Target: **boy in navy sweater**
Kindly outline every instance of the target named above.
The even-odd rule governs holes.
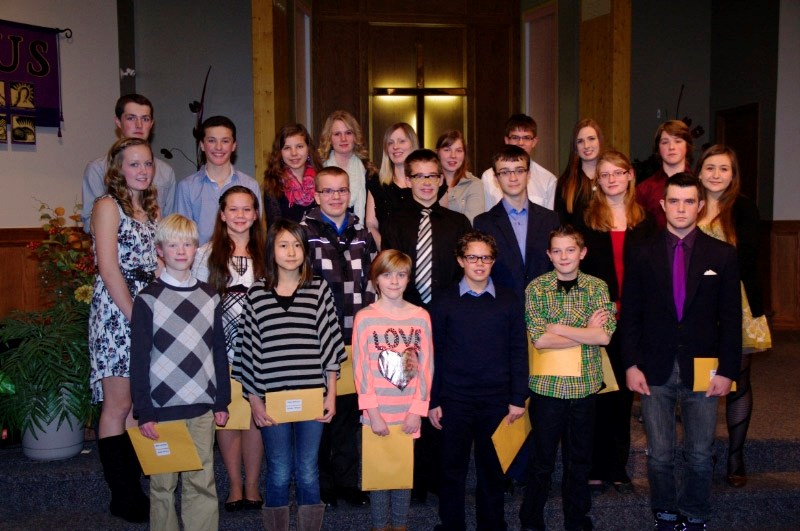
[[[524,403],[527,396],[528,361],[522,302],[514,292],[494,285],[489,275],[497,253],[495,238],[474,230],[461,237],[456,248],[457,261],[464,271],[463,279],[456,285],[438,292],[431,303],[435,370],[432,388],[429,417],[432,425],[442,431],[441,478],[439,513],[442,522],[436,530],[465,530],[465,485],[471,450],[474,441],[477,475],[476,510],[478,530],[504,531],[507,527],[504,518],[504,477],[491,437],[501,421],[511,424],[524,414]]]
[[[218,527],[218,508],[213,461],[214,425],[224,426],[227,422],[230,397],[230,383],[219,296],[211,286],[191,276],[190,270],[198,245],[198,230],[194,222],[178,214],[172,214],[160,222],[155,236],[156,250],[166,266],[159,278],[142,290],[134,300],[131,323],[131,381],[133,410],[143,436],[158,441],[158,422],[185,420],[203,466],[201,470],[182,473],[182,491],[181,514],[185,529],[215,531]],[[152,530],[178,531],[179,523],[175,508],[174,492],[178,481],[178,473],[153,474],[150,479],[150,526]]]

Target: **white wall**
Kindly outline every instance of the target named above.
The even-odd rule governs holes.
[[[63,206],[68,209],[80,200],[82,174],[87,162],[104,154],[115,139],[114,104],[119,95],[118,50],[116,2],[105,0],[27,0],[19,2],[3,2],[2,19],[46,27],[70,28],[74,31],[72,39],[59,38],[63,113],[62,138],[57,138],[57,128],[37,128],[37,142],[34,147],[0,143],[0,228],[34,227],[40,225],[35,197],[53,206]]]
[[[137,0],[134,4],[136,67],[136,87],[138,92],[148,97],[155,107],[155,124],[152,142],[157,157],[162,148],[181,148],[194,162],[195,154],[192,133],[196,117],[189,110],[189,102],[200,99],[205,75],[211,65],[205,101],[204,119],[214,115],[225,115],[233,120],[237,128],[237,151],[236,168],[254,177],[254,157],[251,22],[250,0],[231,0],[224,2],[209,0]],[[176,153],[170,162],[178,180],[196,172],[195,166]]]
[[[800,204],[800,180],[798,176],[800,165],[800,151],[796,148],[800,137],[800,97],[797,90],[800,85],[800,3],[796,0],[782,0],[780,7],[777,90],[775,146],[775,173],[774,182],[775,186],[773,220],[795,220],[800,219],[798,208]]]

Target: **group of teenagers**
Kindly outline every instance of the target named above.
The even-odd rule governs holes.
[[[154,122],[153,105],[143,95],[131,94],[119,98],[114,112],[119,137],[106,156],[88,164],[83,181],[84,222],[93,239],[98,270],[90,310],[89,335],[93,400],[102,403],[97,446],[111,495],[110,513],[132,522],[149,521],[152,529],[179,530],[174,494],[179,474],[150,475],[149,497],[141,490],[141,469],[126,429],[137,426],[143,436],[157,441],[160,422],[185,420],[203,469],[182,473],[181,518],[185,529],[217,529],[220,516],[212,461],[215,436],[228,476],[227,511],[261,510],[265,530],[288,531],[291,499],[297,504],[297,530],[320,530],[326,506],[370,504],[373,530],[406,530],[410,498],[438,494],[440,530],[464,530],[467,473],[473,450],[477,475],[476,514],[478,530],[505,530],[504,495],[510,476],[526,486],[519,517],[522,530],[545,530],[544,512],[559,444],[563,461],[562,497],[565,529],[591,529],[591,496],[612,486],[622,494],[634,490],[627,472],[633,393],[639,393],[648,443],[648,477],[656,529],[704,529],[709,516],[717,397],[727,396],[728,482],[737,488],[746,484],[743,448],[751,413],[750,354],[771,346],[757,280],[758,212],[753,202],[739,193],[740,177],[735,152],[719,144],[706,149],[692,172],[692,137],[685,123],[670,120],[657,128],[654,147],[662,168],[638,185],[629,158],[605,145],[600,125],[588,118],[575,125],[568,167],[559,179],[530,159],[538,139],[535,120],[523,114],[511,116],[491,167],[479,178],[470,173],[465,137],[457,130],[442,134],[434,150],[422,149],[411,125],[396,123],[385,132],[381,167],[370,163],[362,130],[350,112],[336,111],[327,118],[316,145],[302,124],[286,125],[276,136],[262,185],[233,167],[237,132],[232,120],[220,115],[205,119],[198,140],[205,164],[177,184],[171,167],[154,156],[148,142]],[[378,436],[414,437],[414,488],[365,492],[359,489],[361,424]],[[278,422],[264,404],[266,392],[318,388],[324,393],[322,415],[310,421]],[[517,459],[505,475],[490,437],[500,424],[516,422],[527,413],[534,429]],[[530,374],[529,343],[537,349],[580,349],[580,376]],[[230,401],[244,399],[251,410],[250,429],[225,429]],[[684,474],[680,486],[675,480],[676,404],[683,427]],[[605,393],[600,348],[606,351],[620,390]],[[715,374],[695,374],[694,358],[718,358]],[[336,393],[345,378],[352,381],[355,392]],[[266,489],[258,487],[263,458],[266,462]],[[693,392],[695,380],[706,380],[708,390]]]

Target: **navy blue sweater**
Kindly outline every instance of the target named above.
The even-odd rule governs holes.
[[[469,294],[459,297],[459,286],[455,285],[437,292],[432,301],[430,311],[432,320],[434,344],[434,371],[430,407],[439,407],[442,399],[469,400],[477,399],[523,407],[528,394],[527,383],[529,374],[526,333],[522,301],[510,290],[495,285],[496,298],[486,292],[477,297]]]

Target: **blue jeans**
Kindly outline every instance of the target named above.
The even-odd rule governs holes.
[[[265,504],[268,507],[278,507],[287,506],[289,501],[289,487],[294,474],[296,485],[296,499],[298,505],[320,504],[319,472],[317,459],[324,424],[316,421],[303,421],[305,422],[283,423],[274,426],[261,428],[261,433],[264,444],[267,467]]]
[[[712,459],[718,399],[714,397],[705,397],[705,392],[695,392],[681,383],[677,365],[666,384],[659,386],[650,386],[650,396],[641,395],[641,404],[648,445],[648,478],[651,490],[651,507],[654,511],[665,510],[681,513],[686,516],[707,519],[710,515],[710,498],[712,478]],[[683,455],[685,462],[683,480],[679,489],[676,483],[675,475],[676,427],[676,406],[679,402],[683,429]]]

